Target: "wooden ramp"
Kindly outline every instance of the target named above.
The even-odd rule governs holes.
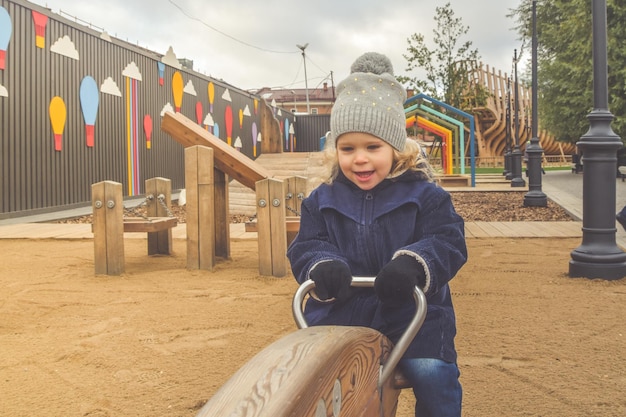
[[[221,171],[250,189],[254,190],[256,182],[268,178],[272,178],[272,174],[260,165],[210,133],[180,113],[165,112],[161,125],[161,129],[186,148],[199,145],[208,147],[213,149],[214,155],[215,168]]]
[[[273,178],[284,179],[296,176],[307,178],[307,196],[321,181],[321,177],[323,173],[323,154],[320,152],[289,152],[291,153],[263,154],[258,157],[255,162],[269,173]],[[230,210],[230,214],[252,216],[257,212],[255,197],[255,192],[236,180],[232,180],[229,185]]]

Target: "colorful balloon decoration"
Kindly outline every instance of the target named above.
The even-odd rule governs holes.
[[[164,85],[164,78],[165,64],[162,62],[157,62],[157,68],[159,81],[159,85],[162,86]]]
[[[183,80],[182,76],[180,72],[176,71],[173,75],[172,80],[172,91],[174,99],[175,108],[175,112],[179,113],[182,105],[183,90],[184,88]]]
[[[290,151],[292,152],[295,150],[296,146],[295,130],[292,123],[291,125],[290,123],[289,129],[290,147]]]
[[[93,77],[89,76],[85,76],[81,82],[79,92],[80,102],[86,129],[86,144],[89,148],[94,146],[94,130],[99,104],[99,93],[97,84]]]
[[[53,129],[54,137],[55,151],[62,151],[62,137],[64,130],[66,119],[67,113],[65,103],[61,97],[56,96],[51,99],[49,106],[49,115],[51,123]]]
[[[35,25],[36,43],[37,47],[42,49],[45,48],[45,30],[48,20],[47,16],[37,12],[33,10],[32,15],[33,21]]]
[[[146,138],[146,147],[147,149],[151,149],[151,137],[153,129],[153,124],[151,116],[148,114],[144,116],[143,124],[144,130],[144,131]]]
[[[258,129],[255,121],[252,124],[251,131],[253,147],[253,156],[256,157],[257,155],[257,139]]]
[[[199,100],[196,104],[196,109],[195,107],[196,115],[197,124],[202,125],[203,117],[203,107],[201,102]]]
[[[213,113],[213,106],[215,94],[215,88],[213,82],[209,82],[208,87],[208,92],[209,104],[210,104],[209,108],[209,112],[212,113]]]
[[[285,145],[285,150],[289,150],[289,119],[284,119],[284,121],[282,124],[282,131],[284,135]]]
[[[11,19],[7,11],[4,7],[0,7],[0,70],[4,70],[6,62],[6,52],[10,40],[12,35],[12,24]]]
[[[225,119],[227,138],[227,142],[230,147],[232,144],[232,130],[233,118],[232,107],[229,105],[227,105],[225,111]]]

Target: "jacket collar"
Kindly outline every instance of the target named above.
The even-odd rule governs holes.
[[[320,210],[327,209],[335,210],[357,222],[363,222],[363,205],[370,200],[372,205],[371,210],[372,220],[408,203],[419,205],[420,195],[424,187],[417,184],[425,184],[415,172],[408,171],[395,178],[384,180],[371,190],[362,190],[341,173],[339,173],[333,184],[318,188]]]

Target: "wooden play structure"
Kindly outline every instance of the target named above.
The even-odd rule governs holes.
[[[288,262],[286,256],[288,234],[287,229],[286,212],[288,207],[297,211],[305,190],[306,180],[295,178],[283,181],[272,177],[271,173],[212,134],[181,114],[166,112],[160,128],[185,147],[186,186],[188,210],[196,206],[201,210],[190,219],[188,214],[188,268],[197,265],[190,257],[189,251],[193,250],[197,257],[212,251],[211,243],[212,235],[216,236],[215,250],[223,256],[229,256],[229,228],[227,175],[255,191],[257,206],[257,224],[260,274],[279,277],[285,276],[288,271]],[[203,269],[212,269],[213,261],[206,259],[199,262],[197,267]],[[211,200],[216,204],[215,208],[210,208]],[[193,234],[197,227],[199,231],[197,235]]]
[[[506,114],[507,104],[512,104],[514,93],[514,84],[508,75],[481,63],[473,65],[469,75],[472,86],[469,90],[476,91],[477,87],[483,88],[489,94],[485,103],[478,103],[474,96],[467,95],[467,102],[464,107],[469,109],[476,119],[476,137],[478,156],[484,159],[503,155],[506,144]],[[527,141],[531,139],[530,119],[531,109],[531,92],[529,88],[519,84],[519,105],[520,139],[519,143],[523,153]],[[571,155],[576,153],[575,144],[556,141],[555,137],[545,130],[541,130],[538,134],[541,145],[545,155]]]
[[[123,199],[122,184],[111,181],[103,181],[92,185],[92,203],[93,217],[92,230],[94,234],[94,248],[95,274],[118,275],[123,274],[125,267],[124,244],[124,232],[143,232],[148,234],[148,255],[161,254],[171,254],[172,246],[171,229],[177,225],[177,219],[170,214],[168,209],[171,205],[171,183],[169,179],[159,178],[153,178],[145,181],[146,197],[144,203],[146,207],[146,217],[125,217]]]
[[[315,286],[310,280],[301,285],[294,297],[292,308],[295,320],[300,329],[282,338],[261,351],[234,374],[201,409],[197,417],[229,416],[236,417],[318,417],[322,416],[361,417],[393,417],[396,413],[398,397],[401,389],[409,387],[396,369],[397,364],[422,325],[426,314],[426,298],[419,289],[415,288],[416,313],[404,334],[395,346],[384,336],[375,330],[363,327],[329,326],[308,327],[302,313],[302,304],[305,297]],[[373,286],[374,278],[354,277],[352,286]]]

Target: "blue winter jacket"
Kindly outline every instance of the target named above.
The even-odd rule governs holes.
[[[454,338],[456,332],[455,317],[448,283],[468,259],[464,233],[464,220],[455,212],[449,193],[433,183],[422,179],[418,173],[409,171],[396,178],[385,180],[373,189],[366,191],[360,189],[341,174],[333,183],[320,185],[302,203],[299,233],[289,247],[287,254],[296,280],[301,283],[308,279],[311,269],[321,262],[335,259],[344,262],[349,266],[353,276],[376,276],[383,266],[400,254],[410,254],[423,265],[427,278],[426,295],[429,307],[426,320],[405,356],[437,358],[452,362],[456,361]],[[332,303],[320,303],[310,298],[304,313],[310,323],[315,324],[325,317],[340,313],[342,307]],[[373,289],[353,289],[353,299],[366,297],[368,304],[381,304],[375,296]],[[410,315],[405,308],[403,315]],[[405,317],[407,324],[411,317]]]

